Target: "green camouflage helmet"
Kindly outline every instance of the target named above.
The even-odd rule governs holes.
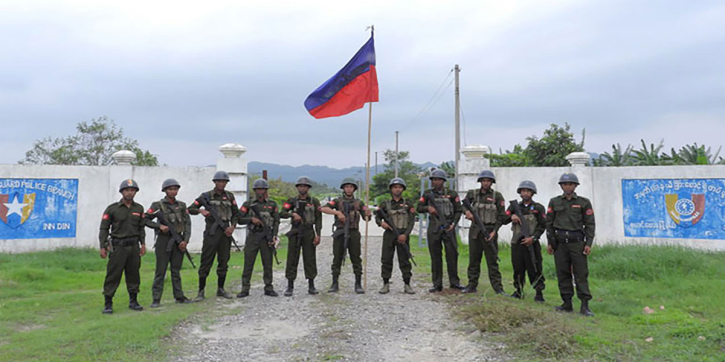
[[[492,180],[492,183],[496,183],[496,179],[495,175],[492,171],[488,170],[484,170],[480,173],[479,174],[477,180],[477,182],[481,182],[483,179],[487,178]]]
[[[302,176],[297,179],[295,186],[304,185],[305,185],[311,188],[312,186],[311,180],[306,176]]]
[[[352,178],[348,178],[350,177],[343,179],[343,180],[340,185],[340,189],[344,189],[344,187],[346,184],[350,184],[354,186],[356,191],[359,187],[357,181]]]
[[[430,180],[437,178],[445,180],[447,180],[447,174],[444,170],[440,169],[437,169],[432,171],[429,177]]]
[[[228,173],[224,171],[217,171],[214,175],[212,181],[230,181],[230,179]]]
[[[166,179],[162,184],[162,190],[160,191],[164,192],[166,188],[174,186],[176,186],[180,188],[180,185],[178,181],[172,178],[168,179]]]
[[[578,185],[579,185],[579,181],[577,176],[574,173],[568,172],[563,173],[560,178],[558,183],[560,184],[565,183],[574,183]]]
[[[522,189],[528,189],[532,191],[535,195],[537,192],[536,186],[533,181],[525,180],[520,183],[520,184],[516,192],[520,194]]]
[[[119,192],[122,192],[124,189],[129,188],[133,188],[137,191],[139,191],[139,189],[138,185],[136,181],[132,179],[129,179],[122,181],[119,187]]]
[[[260,189],[268,189],[269,187],[267,180],[266,180],[262,178],[255,180],[253,184],[253,190]]]
[[[399,185],[403,186],[404,191],[407,187],[407,186],[404,180],[400,178],[396,177],[391,180],[389,184],[389,189],[394,185]]]

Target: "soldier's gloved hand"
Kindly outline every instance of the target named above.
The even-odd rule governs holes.
[[[145,244],[141,244],[139,256],[144,256],[146,253],[146,248]]]
[[[554,250],[551,244],[548,244],[547,247],[547,253],[550,255],[552,255],[554,251]]]
[[[256,225],[262,225],[262,221],[258,218],[256,217],[252,217],[251,220],[252,223]]]
[[[167,226],[163,225],[159,225],[159,228],[162,233],[168,233],[169,229]]]
[[[427,209],[429,214],[434,215],[438,214],[437,213],[435,207],[431,206],[428,206]]]
[[[533,237],[529,237],[527,238],[523,238],[521,244],[525,246],[529,246],[533,244]]]
[[[392,229],[389,224],[388,224],[384,221],[382,221],[381,226],[383,229],[392,230]]]
[[[181,251],[184,252],[186,251],[187,245],[188,243],[185,241],[181,241],[183,242],[180,242],[178,246]]]
[[[318,244],[319,246],[320,240],[320,236],[318,235],[319,236],[315,236],[315,238],[313,240],[313,245],[317,246]]]
[[[588,256],[589,255],[591,254],[591,247],[587,245],[587,246],[584,247],[583,254]]]
[[[107,256],[108,255],[107,250],[106,248],[100,248],[99,250],[99,254],[102,259],[105,259]]]
[[[210,212],[209,211],[204,209],[200,209],[199,212],[199,213],[205,217],[209,217],[210,216]]]
[[[232,225],[230,225],[230,226],[226,228],[225,233],[226,236],[230,237],[235,229],[236,228]]]
[[[512,214],[511,217],[512,223],[517,224],[521,224],[521,220],[516,214]]]
[[[301,216],[299,214],[295,213],[293,213],[292,216],[294,222],[301,222],[302,220]]]
[[[407,238],[406,235],[402,234],[404,235],[399,235],[398,239],[397,240],[399,244],[403,244],[405,243]]]
[[[465,213],[465,218],[472,221],[474,218],[473,214],[468,210],[466,210]]]

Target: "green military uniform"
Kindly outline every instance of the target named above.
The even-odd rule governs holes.
[[[212,215],[205,218],[206,224],[204,234],[200,264],[198,272],[199,278],[199,291],[203,291],[206,284],[206,280],[215,259],[218,255],[217,267],[218,287],[223,290],[228,269],[228,262],[230,258],[231,246],[231,237],[226,236],[225,230],[215,224]],[[219,194],[214,188],[213,190],[203,193],[188,207],[188,212],[192,215],[198,214],[202,204],[202,199],[207,199],[211,207],[215,209],[224,224],[235,226],[239,223],[239,210],[233,194],[225,190]]]
[[[380,206],[385,212],[393,225],[389,226],[396,228],[400,234],[406,236],[406,242],[402,245],[396,240],[395,235],[391,230],[385,230],[383,237],[381,263],[381,272],[383,280],[387,284],[392,275],[393,265],[393,258],[397,248],[399,266],[405,284],[409,284],[412,274],[412,267],[405,248],[406,244],[409,245],[409,236],[415,224],[415,219],[416,211],[412,202],[403,198],[396,200],[386,200]],[[382,219],[380,215],[376,215],[376,222],[379,227],[382,223]]]
[[[417,208],[418,213],[428,213],[427,207],[435,204],[443,211],[443,215],[446,223],[442,225],[437,215],[429,218],[427,233],[428,246],[431,259],[431,268],[432,280],[434,289],[442,290],[442,272],[443,268],[442,255],[443,249],[445,246],[446,262],[450,285],[453,287],[460,287],[460,280],[458,275],[457,244],[457,239],[452,243],[443,241],[446,237],[444,228],[452,224],[456,224],[460,218],[462,210],[458,193],[448,188],[442,188],[441,190],[429,189],[424,192],[424,196],[420,198]]]
[[[271,199],[263,200],[256,199],[244,203],[240,210],[240,224],[247,224],[249,231],[245,242],[244,251],[245,256],[242,279],[242,293],[249,292],[254,265],[258,253],[261,254],[261,258],[263,267],[263,280],[265,285],[264,291],[273,291],[273,270],[272,266],[273,252],[270,240],[263,240],[265,233],[264,228],[271,228],[271,236],[275,238],[278,232],[280,216],[278,211],[277,204]],[[252,224],[252,216],[262,220],[264,226]],[[257,210],[259,214],[254,212],[253,208]]]
[[[486,229],[484,232],[480,230],[476,223],[472,223],[469,232],[469,251],[468,284],[470,288],[475,289],[477,288],[480,275],[480,266],[483,253],[486,259],[488,277],[493,290],[497,293],[503,292],[502,278],[499,270],[497,253],[498,249],[498,232],[505,218],[505,200],[501,193],[490,188],[484,192],[481,188],[468,191],[466,197],[471,203],[474,212],[478,214]],[[496,233],[492,241],[487,241],[488,235],[491,231],[495,231]],[[495,249],[492,247],[491,242],[495,245]]]
[[[587,256],[583,254],[584,247],[593,245],[595,230],[595,220],[591,202],[587,198],[579,196],[573,193],[570,200],[563,195],[552,198],[548,204],[546,226],[548,239],[555,251],[554,252],[558,283],[561,298],[570,305],[573,294],[572,275],[572,268],[576,284],[577,297],[585,303],[592,298],[588,284],[588,269]]]
[[[320,201],[314,197],[308,196],[303,199],[298,196],[288,199],[284,205],[280,213],[280,218],[291,218],[293,213],[297,213],[303,219],[302,226],[293,222],[291,233],[295,235],[288,234],[289,243],[285,274],[286,278],[290,281],[294,281],[297,276],[298,267],[301,249],[302,253],[305,277],[307,280],[314,280],[317,275],[316,252],[316,246],[312,243],[317,235],[321,235],[322,229],[322,214],[320,210],[321,206]]]
[[[172,241],[172,236],[171,232],[161,233],[159,228],[161,224],[149,221],[148,226],[156,230],[155,254],[156,256],[156,268],[154,280],[152,288],[152,296],[154,301],[159,301],[162,296],[167,267],[171,264],[171,277],[174,299],[179,300],[185,299],[182,288],[180,271],[183,263],[184,253],[179,248],[176,242]],[[175,229],[177,233],[183,237],[183,242],[189,243],[191,232],[191,220],[185,203],[178,200],[169,200],[166,196],[160,200],[153,203],[147,212],[147,218],[151,221],[156,213],[161,212],[165,220]]]
[[[513,269],[514,286],[519,296],[525,284],[526,273],[528,272],[529,281],[536,291],[543,291],[545,287],[545,279],[542,272],[542,260],[541,246],[539,239],[544,232],[546,227],[546,210],[542,204],[532,201],[528,204],[519,201],[519,207],[526,223],[533,239],[533,243],[535,260],[533,262],[536,267],[535,270],[531,267],[532,263],[530,253],[527,246],[520,243],[523,237],[520,224],[513,224],[512,229],[513,235],[511,243],[511,257]],[[511,222],[511,217],[514,213],[513,206],[509,206],[506,212],[506,218],[503,223],[507,224]]]
[[[120,283],[121,277],[125,273],[128,293],[134,300],[139,291],[140,279],[140,249],[139,244],[145,244],[145,225],[148,220],[144,218],[144,207],[133,201],[130,206],[126,206],[122,200],[110,205],[105,209],[100,226],[99,240],[101,249],[108,246],[109,227],[110,229],[110,243],[112,247],[112,251],[109,256],[103,290],[103,295],[109,298],[113,297]]]
[[[363,271],[361,253],[361,235],[359,229],[359,222],[367,208],[363,202],[356,198],[343,196],[334,199],[327,203],[324,207],[344,212],[345,204],[349,204],[349,217],[348,215],[349,233],[348,250],[345,250],[344,234],[340,231],[339,235],[333,238],[333,260],[331,268],[333,279],[337,280],[341,272],[341,265],[346,252],[349,252],[350,259],[356,280],[362,276]],[[336,230],[343,230],[345,222],[340,222],[336,215],[335,220],[335,226]]]

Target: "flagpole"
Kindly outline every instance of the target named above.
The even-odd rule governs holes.
[[[372,116],[372,102],[368,102],[369,106],[368,132],[367,147],[366,179],[365,204],[369,211],[370,207],[369,200],[370,186],[370,169],[371,147],[371,138]],[[367,290],[367,268],[368,252],[367,254],[368,246],[368,233],[369,221],[367,217],[365,219],[365,227],[364,250],[364,264],[363,277],[364,275],[363,284],[363,289]]]

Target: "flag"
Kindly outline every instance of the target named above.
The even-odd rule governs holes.
[[[363,107],[366,102],[378,102],[378,85],[375,64],[375,55],[373,34],[370,38],[347,64],[339,71],[309,95],[303,104],[312,116],[318,119],[345,115]]]

